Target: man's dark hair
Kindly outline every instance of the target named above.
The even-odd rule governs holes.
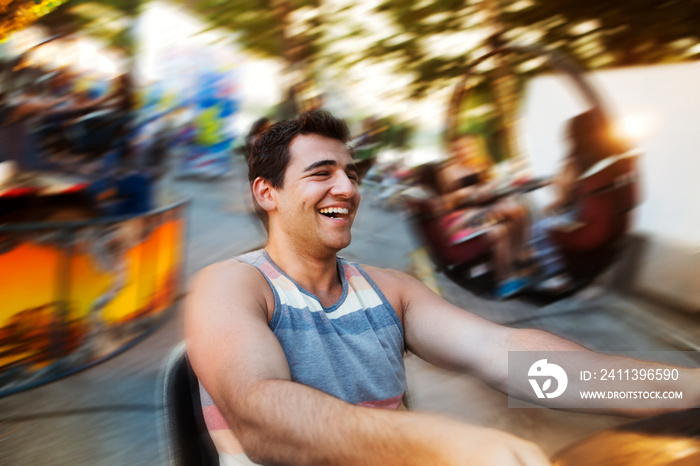
[[[344,120],[337,118],[327,111],[315,111],[300,115],[296,119],[280,121],[262,133],[255,143],[248,164],[248,177],[251,184],[258,177],[265,179],[275,188],[282,188],[286,169],[290,159],[289,147],[294,138],[301,135],[314,134],[338,140],[344,143],[348,142],[350,138],[350,133],[347,125]]]
[[[251,186],[255,179],[259,177],[269,182],[271,186],[278,189],[283,187],[285,172],[290,160],[289,146],[296,136],[315,134],[347,143],[350,138],[350,132],[344,120],[336,117],[326,111],[315,111],[301,114],[295,119],[281,121],[273,125],[262,133],[255,142],[248,161],[248,176]],[[256,212],[267,230],[268,226],[267,214],[253,199]]]

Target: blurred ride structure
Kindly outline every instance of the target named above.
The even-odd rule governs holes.
[[[156,207],[153,195],[154,183],[161,177],[166,148],[157,137],[153,145],[137,147],[134,141],[142,123],[137,121],[133,82],[127,73],[117,78],[113,91],[98,97],[77,89],[74,76],[66,67],[49,70],[31,61],[36,49],[62,38],[52,37],[3,65],[1,80],[7,86],[0,99],[0,263],[2,306],[0,310],[0,397],[64,377],[121,352],[153,331],[181,292],[187,203],[183,200]]]
[[[582,174],[576,182],[580,211],[576,221],[559,225],[548,232],[556,246],[564,255],[567,269],[574,278],[573,286],[550,289],[539,286],[548,276],[536,275],[530,293],[551,299],[566,296],[590,283],[618,258],[625,234],[629,230],[631,210],[638,204],[638,175],[635,153],[607,153],[604,161]],[[430,197],[445,194],[438,176],[439,165],[428,164],[418,169],[420,183],[429,195],[409,198],[410,221],[436,267],[458,284],[478,293],[490,295],[493,288],[493,280],[489,264],[493,245],[483,236],[484,228],[471,228],[456,240],[447,236],[441,223],[442,212]],[[598,94],[586,80],[580,70],[562,56],[533,47],[505,47],[489,52],[468,65],[460,82],[456,85],[448,112],[446,133],[449,138],[458,135],[458,118],[463,100],[469,97],[471,78],[482,62],[499,55],[526,54],[546,58],[556,70],[570,78],[589,107],[600,117],[602,128],[610,128],[604,104]],[[506,196],[521,195],[548,184],[548,180],[533,180],[525,173],[501,168],[500,186],[492,191],[490,198],[483,202],[493,202]],[[522,166],[524,156],[520,155],[514,160],[508,160],[502,164]]]

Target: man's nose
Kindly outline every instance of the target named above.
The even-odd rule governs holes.
[[[339,170],[334,178],[334,182],[330,192],[331,195],[339,197],[349,198],[353,196],[357,190],[357,185],[349,177],[345,172]]]

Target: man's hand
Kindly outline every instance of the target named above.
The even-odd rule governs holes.
[[[436,437],[436,446],[439,453],[433,459],[425,464],[439,464],[481,466],[538,466],[551,464],[544,452],[535,444],[499,430],[468,425],[449,419],[435,417],[436,426],[428,426],[431,431],[428,435]]]
[[[481,430],[471,441],[472,447],[476,447],[476,454],[472,453],[471,457],[466,464],[472,465],[525,466],[532,466],[549,465],[551,464],[544,452],[535,444],[501,431],[490,429],[479,429]]]

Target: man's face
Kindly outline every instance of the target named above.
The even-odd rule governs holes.
[[[302,135],[295,138],[290,145],[290,161],[285,172],[283,188],[276,191],[278,208],[275,214],[274,228],[288,236],[290,240],[304,249],[335,253],[339,250],[348,246],[351,239],[351,227],[360,201],[358,173],[345,144],[337,140],[317,135]]]

